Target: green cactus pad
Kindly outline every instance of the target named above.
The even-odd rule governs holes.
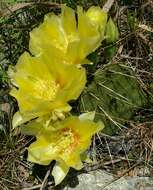
[[[124,127],[125,123],[129,120],[135,111],[137,109],[141,107],[146,103],[146,99],[145,94],[139,85],[135,76],[130,68],[124,65],[120,64],[108,64],[102,69],[98,69],[94,75],[94,79],[92,83],[85,89],[80,98],[79,103],[79,108],[80,112],[96,111],[95,120],[102,120],[105,125],[105,132],[109,134],[114,134],[120,128]]]

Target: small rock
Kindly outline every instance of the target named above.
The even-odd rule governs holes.
[[[123,177],[116,179],[113,175],[109,174],[105,171],[101,170],[96,170],[98,171],[93,171],[91,172],[78,175],[77,178],[78,182],[75,187],[71,187],[68,185],[66,185],[67,184],[69,184],[69,182],[65,182],[65,184],[65,186],[61,188],[64,190],[153,190],[153,179],[149,177]],[[73,180],[76,181],[76,177],[75,177],[71,179],[71,183]]]

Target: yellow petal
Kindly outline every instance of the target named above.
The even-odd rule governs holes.
[[[57,162],[53,168],[52,172],[53,178],[54,176],[55,186],[61,183],[66,176],[69,170],[69,167],[62,161],[59,162],[61,163]]]
[[[48,54],[52,54],[54,51],[54,55],[62,60],[68,64],[80,64],[84,63],[87,56],[98,48],[104,38],[104,33],[107,20],[107,14],[99,7],[94,6],[90,8],[85,12],[82,7],[78,7],[77,12],[78,19],[76,22],[75,11],[67,6],[62,6],[62,11],[61,15],[57,16],[53,14],[48,14],[46,15],[43,23],[39,26],[31,31],[30,36],[30,50],[33,54],[38,56],[43,53],[48,52]]]
[[[84,11],[82,7],[78,6],[77,10],[78,16],[78,31],[81,39],[82,38],[84,37],[84,38],[96,36],[98,33],[98,32],[94,27],[98,28],[97,27],[95,24],[95,22],[92,22],[90,18],[91,17],[88,17],[86,12]]]
[[[86,120],[90,120],[93,121],[95,117],[95,111],[91,112],[89,112],[81,114],[79,117],[80,120],[82,121]]]
[[[14,129],[18,126],[30,120],[32,118],[30,117],[24,117],[23,114],[22,116],[20,112],[16,112],[13,117],[12,126],[13,124],[13,129]]]
[[[68,167],[72,167],[76,169],[81,169],[83,166],[80,155],[86,151],[89,147],[91,143],[91,139],[94,134],[99,131],[102,130],[103,126],[99,123],[94,123],[93,121],[89,120],[81,120],[77,117],[71,116],[62,121],[59,121],[53,124],[51,124],[46,128],[44,128],[43,123],[41,123],[42,127],[42,129],[39,134],[38,132],[36,135],[37,139],[33,144],[32,143],[28,149],[29,151],[29,155],[28,160],[37,163],[45,164],[50,162],[53,160],[57,160],[58,161],[62,160],[67,166]],[[28,127],[30,124],[29,122]]]
[[[76,40],[74,39],[78,38],[77,31],[77,27],[75,15],[75,11],[69,7],[68,7],[64,5],[62,7],[62,12],[61,17],[62,25],[67,37],[68,42],[71,41]]]
[[[16,84],[19,89],[13,88],[10,93],[10,94],[16,98],[18,102],[19,108],[21,115],[25,118],[30,118],[32,119],[46,114],[51,113],[57,110],[60,112],[68,112],[72,108],[68,105],[68,101],[77,99],[85,86],[86,80],[86,74],[84,68],[78,68],[75,66],[62,63],[61,61],[52,55],[52,60],[47,53],[45,55],[43,54],[37,57],[32,57],[27,53],[22,54],[16,66],[15,67],[15,71],[13,75],[11,75]]]
[[[46,138],[42,137],[40,137],[39,140],[35,141],[37,142],[32,143],[28,149],[28,158],[27,160],[31,162],[43,165],[47,165],[50,164],[51,160],[52,162],[52,158],[47,156],[46,152],[50,151],[50,145]]]
[[[78,7],[77,14],[78,12],[78,34],[79,38],[76,40],[69,43],[68,46],[67,51],[67,55],[66,55],[71,62],[75,64],[80,64],[88,55],[94,51],[99,47],[101,43],[104,38],[104,33],[107,20],[107,14],[98,7],[92,7],[86,12],[83,11],[82,7]]]
[[[46,15],[43,23],[38,27],[34,29],[30,32],[30,37],[29,48],[32,54],[33,53],[35,55],[40,54],[43,49],[43,48],[48,47],[48,44],[54,45],[55,47],[64,51],[67,45],[67,41],[64,30],[62,26],[61,20],[59,17],[52,13],[50,13]]]
[[[89,19],[96,24],[98,28],[99,27],[101,32],[104,33],[107,20],[107,13],[100,8],[100,7],[93,6],[89,8],[86,14]]]

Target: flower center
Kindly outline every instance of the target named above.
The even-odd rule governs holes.
[[[61,136],[60,141],[58,145],[59,147],[60,145],[60,153],[64,155],[62,156],[68,156],[68,154],[69,154],[75,149],[78,144],[79,141],[77,140],[79,139],[77,133],[76,135],[75,131],[70,128],[65,128],[61,130]]]
[[[36,95],[36,97],[47,100],[52,101],[55,99],[57,91],[58,91],[59,87],[60,86],[56,83],[54,82],[56,81],[42,80],[38,80],[35,84],[34,91],[36,92],[34,92]]]

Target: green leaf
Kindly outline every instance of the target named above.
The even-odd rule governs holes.
[[[128,11],[127,14],[127,21],[129,28],[131,31],[135,31],[137,24],[138,24],[135,12],[133,11]]]
[[[112,45],[108,47],[104,50],[105,57],[107,58],[108,62],[111,61],[116,54],[116,46],[114,45]]]
[[[116,25],[114,23],[111,18],[110,18],[108,22],[107,21],[106,30],[106,34],[105,32],[106,38],[106,44],[109,44],[117,41],[119,37],[118,29]]]
[[[116,42],[118,40],[119,36],[118,28],[117,27],[111,18],[110,18],[108,22],[107,21],[105,36],[106,36],[106,40],[105,41],[106,47],[104,51],[104,54],[108,61],[111,61],[114,56],[115,56],[116,52],[116,44],[113,42]]]

